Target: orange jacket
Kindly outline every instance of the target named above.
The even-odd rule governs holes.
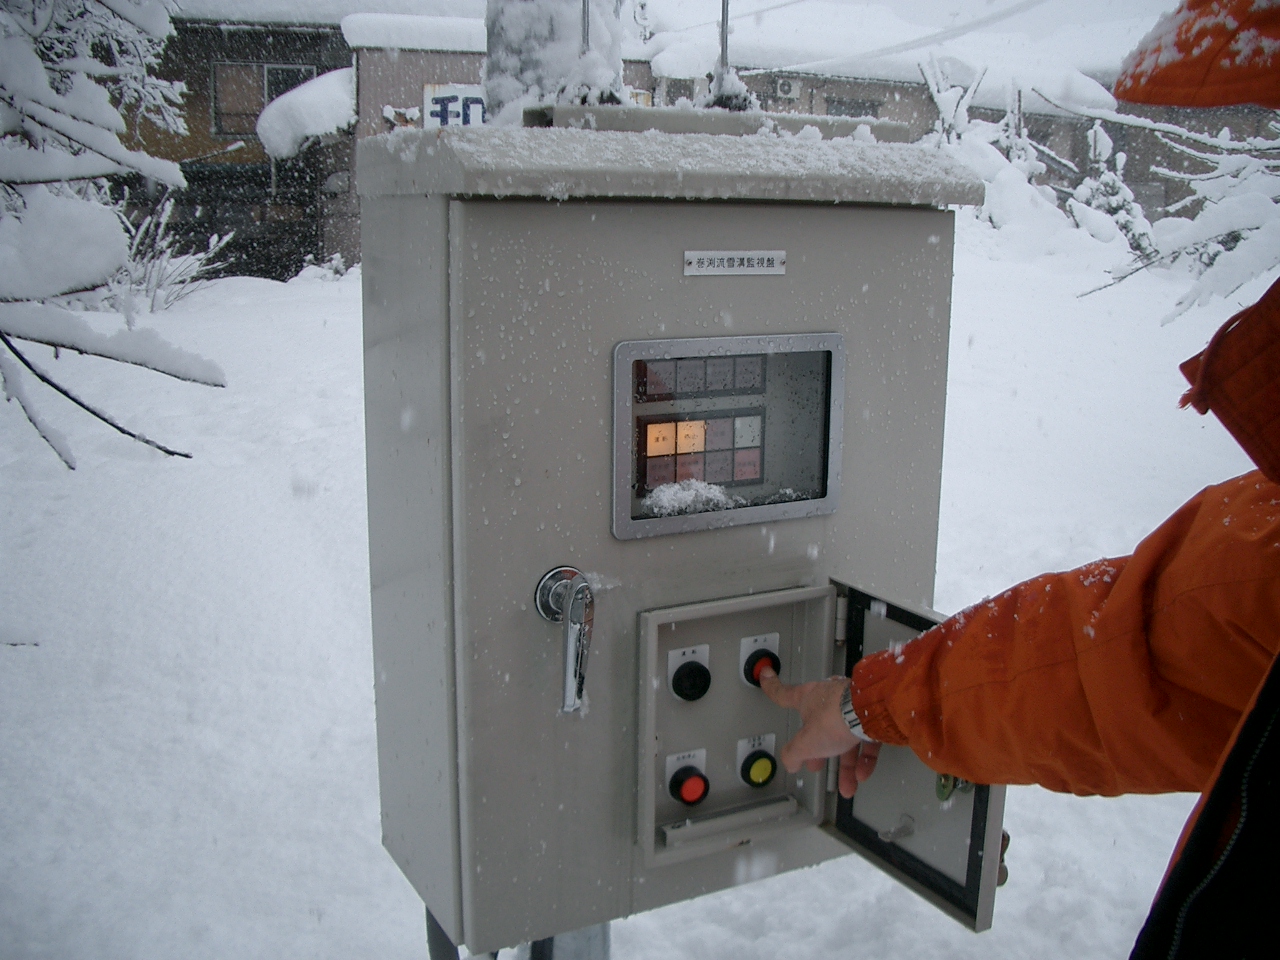
[[[1193,387],[1183,399],[1203,412],[1211,408],[1263,470],[1202,491],[1144,540],[1130,557],[1098,561],[1077,570],[1040,576],[958,614],[900,650],[869,656],[856,665],[852,679],[853,702],[868,735],[890,744],[909,745],[930,767],[980,783],[1029,784],[1085,795],[1206,790],[1251,701],[1280,647],[1280,286],[1277,280],[1258,303],[1230,318],[1203,352],[1182,366]]]
[[[1071,572],[1042,575],[961,613],[895,653],[889,651],[862,659],[853,673],[853,701],[867,734],[886,743],[908,745],[932,768],[980,783],[1040,784],[1054,790],[1103,795],[1204,790],[1247,705],[1280,647],[1280,486],[1255,472],[1201,492],[1142,542],[1131,557],[1099,561]]]

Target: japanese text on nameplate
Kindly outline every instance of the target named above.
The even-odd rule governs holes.
[[[709,251],[684,251],[684,276],[769,275],[784,275],[786,271],[786,250],[727,250]]]

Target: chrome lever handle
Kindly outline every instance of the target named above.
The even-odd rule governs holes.
[[[594,598],[589,584],[581,571],[571,567],[557,567],[545,574],[540,581],[535,592],[535,605],[540,615],[550,622],[564,624],[564,678],[562,712],[574,712],[582,709],[588,656],[591,642],[594,611]]]

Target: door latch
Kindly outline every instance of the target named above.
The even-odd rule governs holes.
[[[562,711],[567,712],[581,711],[585,684],[587,661],[592,635],[594,600],[590,586],[583,574],[574,567],[562,566],[548,571],[540,580],[535,592],[535,606],[541,616],[549,622],[564,624],[564,681]]]

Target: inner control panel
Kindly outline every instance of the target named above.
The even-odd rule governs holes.
[[[834,333],[704,338],[621,342],[614,352],[613,534],[621,540],[831,513],[838,509],[842,439],[844,356],[843,336]]]
[[[767,664],[787,682],[800,682],[830,675],[836,590],[832,586],[791,589],[646,612],[639,615],[642,648],[639,842],[650,865],[676,862],[740,844],[767,832],[821,820],[825,772],[789,775],[777,760],[777,749],[798,730],[798,715],[774,705],[759,687],[759,673]]]

